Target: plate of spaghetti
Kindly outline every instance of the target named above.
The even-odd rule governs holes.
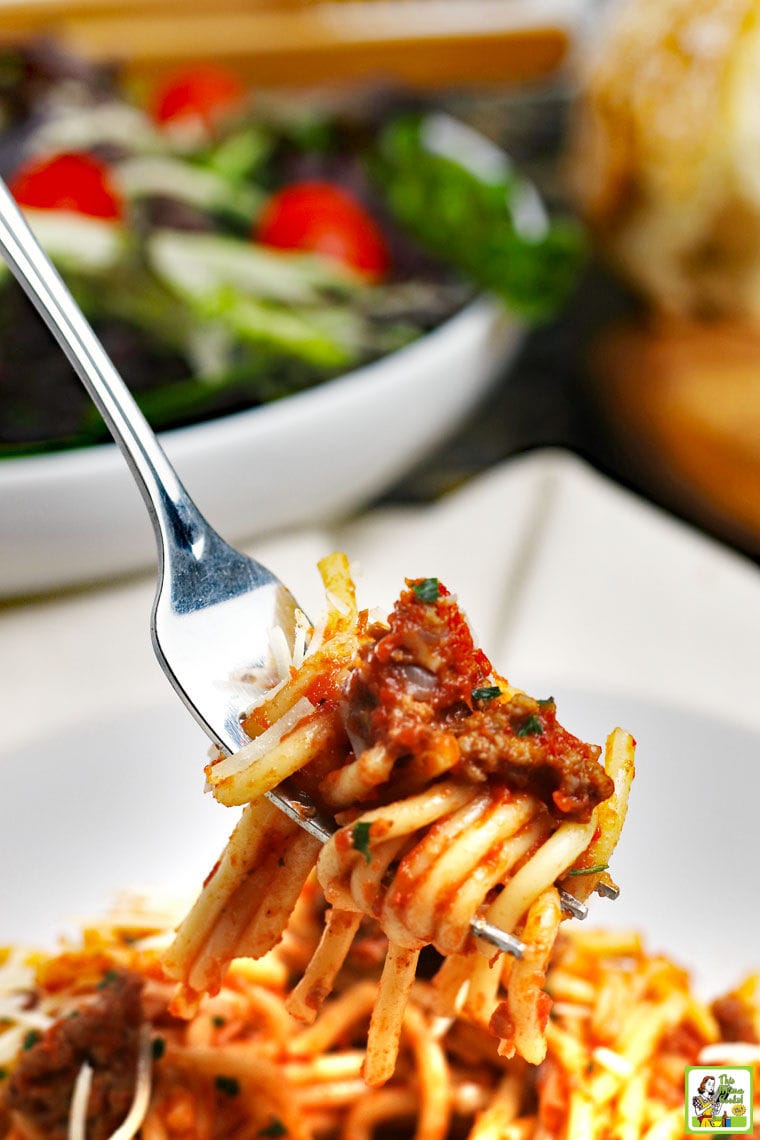
[[[244,721],[251,742],[234,756],[208,755],[205,798],[196,772],[162,758],[160,733],[117,781],[102,801],[113,804],[101,835],[98,761],[112,725],[64,745],[51,768],[84,792],[49,808],[12,763],[0,830],[13,845],[24,831],[37,837],[31,872],[8,891],[0,956],[0,1132],[9,1140],[105,1140],[199,1138],[415,1136],[419,1140],[682,1136],[686,1066],[760,1065],[760,984],[751,971],[753,951],[739,938],[720,964],[728,993],[716,999],[690,980],[683,957],[701,952],[689,917],[708,906],[711,927],[752,898],[743,864],[704,870],[699,845],[706,805],[715,817],[714,788],[695,788],[683,828],[672,813],[673,764],[642,771],[633,784],[631,823],[622,831],[634,772],[634,739],[615,727],[602,745],[587,743],[558,720],[559,697],[531,697],[498,673],[476,640],[455,596],[436,577],[407,578],[388,616],[359,608],[345,555],[321,561],[327,615],[314,627],[304,619],[288,643],[275,632],[268,674],[242,679],[266,690]],[[708,720],[688,726],[645,708],[641,724],[688,749],[694,763],[722,747],[728,786],[749,775],[756,741]],[[81,920],[57,946],[51,941],[60,914],[97,906],[107,887],[129,886],[127,866],[135,885],[152,872],[166,889],[191,889],[195,901],[177,911],[125,895],[94,920]],[[285,783],[331,823],[325,844],[279,813],[266,794]],[[596,727],[610,704],[576,697],[574,716]],[[682,846],[694,863],[693,893],[677,887]],[[590,929],[568,920],[568,894],[591,909]],[[483,922],[517,940],[512,954],[487,942]],[[738,803],[731,815],[736,835],[754,834]],[[735,1131],[752,1122],[749,1102],[729,1117]],[[92,863],[109,868],[94,893],[86,885]],[[682,927],[664,924],[664,944],[657,925],[668,908]],[[667,877],[652,873],[657,859],[672,856]],[[35,909],[37,951],[20,946],[35,925]],[[56,901],[40,915],[27,899]],[[76,754],[93,750],[92,767]],[[650,917],[638,922],[642,898]]]

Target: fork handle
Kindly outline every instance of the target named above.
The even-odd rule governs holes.
[[[166,549],[181,548],[189,550],[202,534],[211,530],[183,486],[150,426],[64,282],[41,247],[4,182],[0,178],[0,252],[59,344],[93,400],[120,449],[141,491],[153,524],[162,568]]]

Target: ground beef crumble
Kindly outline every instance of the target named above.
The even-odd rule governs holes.
[[[759,1044],[760,1040],[753,1011],[738,995],[730,993],[715,1000],[712,1006],[712,1011],[720,1027],[722,1040]]]
[[[72,1093],[77,1076],[85,1061],[93,1067],[93,1079],[87,1114],[87,1140],[105,1140],[127,1115],[133,1097],[138,1048],[139,1030],[143,1020],[141,1004],[142,979],[132,972],[114,971],[106,975],[97,994],[85,996],[78,1006],[52,1025],[38,1040],[25,1049],[10,1076],[6,1093],[6,1108],[20,1115],[25,1122],[48,1140],[66,1140]]]
[[[433,579],[408,582],[390,616],[388,625],[371,628],[346,687],[345,722],[351,736],[369,746],[380,742],[397,758],[456,746],[460,755],[454,773],[476,783],[492,777],[519,791],[528,791],[540,798],[557,818],[587,822],[595,806],[613,793],[613,783],[599,762],[600,749],[573,736],[557,722],[554,701],[537,701],[519,692],[508,701],[485,695],[493,688],[491,663],[474,642],[465,617],[446,588]]]
[[[519,692],[507,703],[490,703],[453,727],[461,752],[461,768],[470,780],[481,782],[494,775],[515,790],[530,791],[544,801],[556,816],[587,822],[594,807],[613,793],[614,783],[599,763],[600,747],[583,742],[564,729],[556,720],[554,701],[537,701]]]

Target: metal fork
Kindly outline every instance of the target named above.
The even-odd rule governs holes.
[[[271,656],[270,631],[279,625],[292,645],[297,605],[289,590],[266,567],[229,546],[203,517],[181,482],[159,442],[78,305],[32,233],[6,185],[0,179],[0,252],[57,340],[102,415],[140,489],[154,528],[158,554],[158,578],[150,625],[155,655],[172,686],[211,740],[226,752],[237,751],[248,739],[241,726],[244,698],[233,678],[263,670]],[[279,790],[271,793],[272,801],[301,826],[324,842],[332,832],[312,809]],[[248,693],[249,706],[256,697]]]
[[[229,546],[207,522],[186,491],[156,437],[104,349],[61,278],[38,243],[4,183],[0,179],[0,252],[40,313],[103,416],[140,489],[154,527],[158,553],[158,581],[151,619],[152,643],[158,662],[185,706],[215,744],[230,754],[248,742],[240,717],[254,701],[250,689],[245,696],[232,679],[264,670],[271,655],[270,633],[279,626],[293,646],[297,605],[290,591],[266,567]],[[324,843],[333,832],[330,822],[320,817],[315,808],[280,788],[268,793],[270,800],[300,826]],[[475,915],[470,924],[474,934],[519,958],[525,947],[520,940]],[[563,905],[576,917],[585,917],[586,907],[564,891]]]

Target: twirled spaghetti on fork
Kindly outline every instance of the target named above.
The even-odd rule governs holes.
[[[414,981],[420,949],[429,944],[444,958],[434,983],[443,1015],[461,1012],[500,1038],[500,1053],[538,1063],[544,1058],[550,998],[542,991],[547,964],[563,915],[558,886],[569,875],[575,897],[586,898],[607,875],[607,864],[622,827],[633,770],[633,739],[617,728],[608,739],[602,765],[599,748],[579,741],[558,723],[553,700],[533,700],[495,673],[450,592],[436,579],[409,580],[386,623],[359,612],[346,558],[336,553],[319,564],[330,606],[322,627],[312,631],[308,651],[244,721],[252,742],[232,757],[215,757],[207,767],[208,784],[221,804],[245,806],[240,821],[164,959],[165,970],[181,984],[174,1009],[192,1012],[201,993],[217,991],[232,958],[261,956],[280,940],[303,886],[313,868],[328,905],[322,937],[289,1001],[290,1012],[311,1022],[330,991],[361,923],[374,918],[388,938],[387,955],[370,1024],[364,1078],[379,1086],[393,1073],[406,1000]],[[285,780],[334,818],[337,830],[324,848],[263,798]],[[469,924],[479,914],[505,931],[519,933],[527,949],[518,962],[474,937]]]

